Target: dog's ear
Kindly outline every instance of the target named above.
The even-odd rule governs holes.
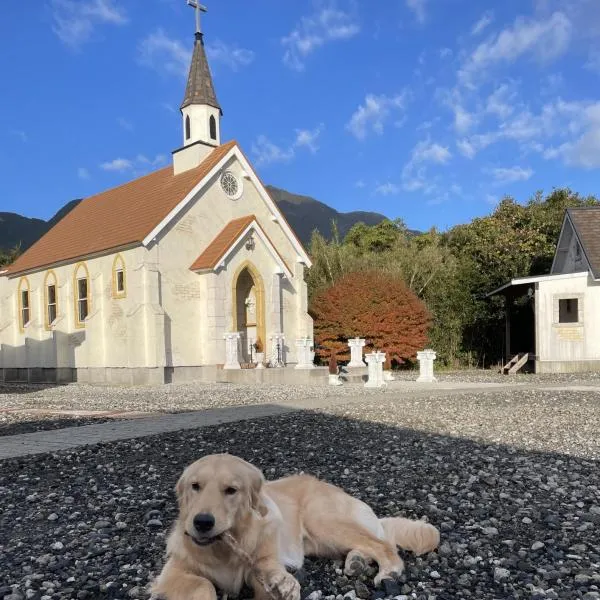
[[[177,501],[181,503],[183,495],[185,488],[186,475],[184,470],[184,472],[180,477],[177,482],[175,488],[175,492],[177,497]]]
[[[262,516],[267,515],[267,509],[261,498],[261,492],[265,479],[263,473],[259,469],[248,463],[250,499],[250,503],[251,509],[255,511]]]

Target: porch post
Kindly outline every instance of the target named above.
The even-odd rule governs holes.
[[[505,362],[509,361],[511,357],[511,311],[512,299],[509,293],[505,297]]]

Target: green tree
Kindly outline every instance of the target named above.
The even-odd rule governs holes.
[[[0,249],[0,267],[4,267],[9,265],[13,262],[20,256],[21,252],[20,244],[9,250]]]

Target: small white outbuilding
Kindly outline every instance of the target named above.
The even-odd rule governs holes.
[[[490,293],[488,297],[500,294],[505,295],[507,308],[505,353],[507,362],[513,368],[533,361],[535,373],[561,373],[591,371],[600,371],[600,207],[569,208],[565,215],[550,275],[514,279]],[[519,311],[519,315],[513,318],[510,308],[518,298],[526,300],[520,304],[531,308]]]

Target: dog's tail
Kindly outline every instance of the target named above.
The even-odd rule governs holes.
[[[386,539],[391,543],[401,548],[414,552],[417,556],[434,550],[439,544],[440,538],[440,534],[437,528],[421,520],[410,520],[405,518],[396,517],[392,518],[381,518],[379,520],[384,530]]]

